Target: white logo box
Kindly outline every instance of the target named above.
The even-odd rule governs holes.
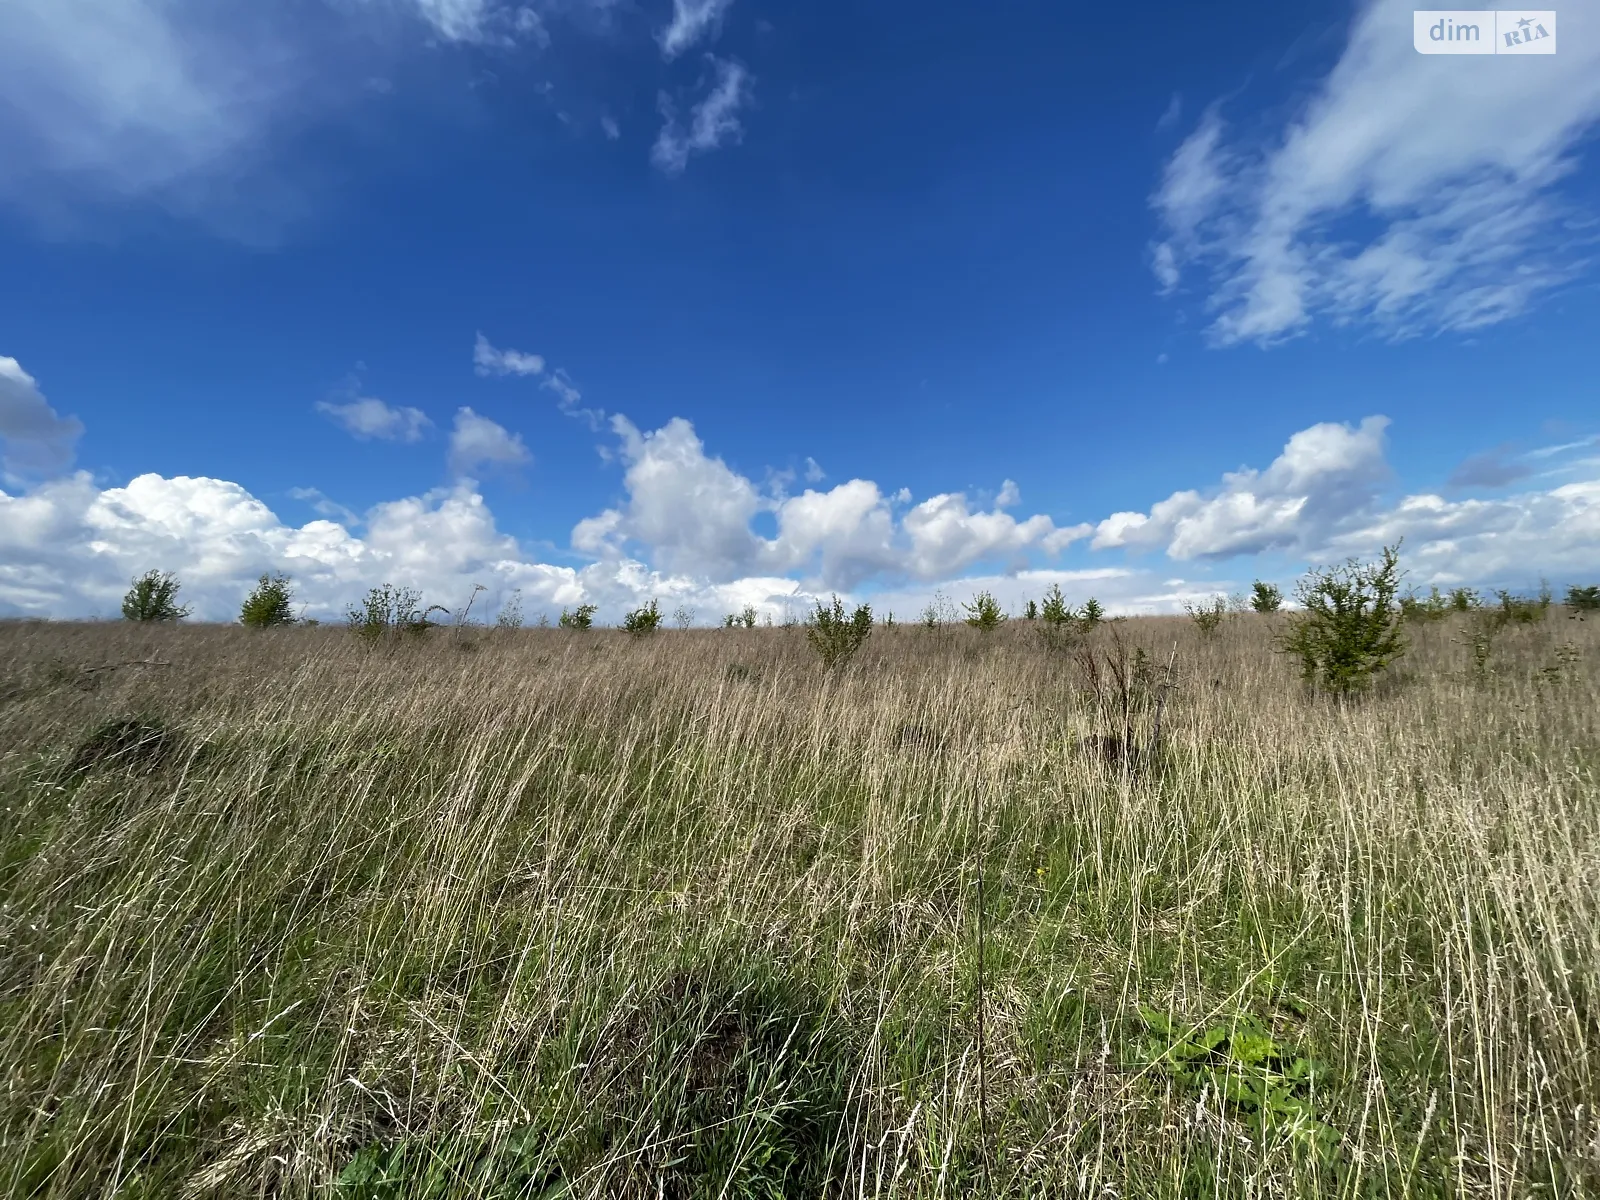
[[[1556,50],[1556,12],[1552,10],[1415,10],[1414,15],[1414,48],[1422,54],[1554,54]]]

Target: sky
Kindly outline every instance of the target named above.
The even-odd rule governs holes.
[[[1409,584],[1523,589],[1600,582],[1600,0],[1558,9],[1554,55],[1419,55],[1410,10],[1388,0],[1215,6],[1138,3],[1100,11],[1036,0],[1008,4],[721,0],[6,0],[0,17],[0,616],[113,617],[133,574],[174,570],[198,619],[230,620],[260,573],[288,572],[304,615],[335,619],[370,587],[392,582],[456,609],[482,584],[477,613],[520,599],[526,620],[592,602],[606,623],[652,598],[706,625],[748,604],[780,620],[833,593],[912,620],[938,595],[955,604],[988,589],[1014,610],[1052,585],[1121,613],[1164,612],[1400,543]]]

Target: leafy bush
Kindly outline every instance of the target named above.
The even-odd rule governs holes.
[[[757,621],[757,610],[754,605],[747,604],[743,608],[739,616],[739,622],[745,629],[752,629],[756,627]]]
[[[1092,629],[1105,619],[1105,609],[1092,595],[1081,608],[1080,616],[1087,628]]]
[[[1453,606],[1449,598],[1442,594],[1437,586],[1432,586],[1428,596],[1422,597],[1413,592],[1407,593],[1400,601],[1400,611],[1405,620],[1423,622],[1440,620],[1453,610]]]
[[[1501,590],[1497,593],[1500,603],[1497,615],[1502,624],[1535,624],[1546,617],[1551,602],[1547,591],[1537,598],[1519,597],[1506,590]]]
[[[979,591],[970,604],[962,604],[967,613],[966,623],[985,632],[993,631],[1006,619],[997,599],[989,591]]]
[[[578,630],[589,630],[592,626],[593,619],[598,607],[592,604],[584,604],[569,612],[564,607],[558,622],[559,628]]]
[[[661,625],[662,617],[656,598],[652,598],[649,604],[627,613],[624,618],[623,627],[626,631],[635,636],[643,636],[654,632]]]
[[[1139,1057],[1194,1094],[1216,1095],[1247,1120],[1259,1134],[1300,1141],[1321,1156],[1332,1155],[1341,1140],[1337,1131],[1317,1115],[1317,1086],[1327,1071],[1319,1062],[1282,1044],[1259,1018],[1247,1012],[1193,1026],[1175,1021],[1160,1011],[1142,1006],[1140,1012],[1150,1035],[1139,1042]]]
[[[1208,605],[1197,606],[1185,603],[1184,607],[1203,637],[1209,638],[1217,632],[1228,612],[1226,598],[1217,594]]]
[[[843,602],[834,594],[830,606],[818,602],[807,629],[807,640],[821,656],[825,667],[830,669],[848,662],[870,636],[872,629],[872,613],[869,605],[861,604],[847,619]]]
[[[177,604],[177,595],[181,586],[174,573],[152,570],[134,578],[122,602],[121,610],[124,619],[141,622],[176,622],[188,616],[191,611],[190,607]]]
[[[1250,603],[1252,610],[1260,614],[1268,614],[1280,611],[1283,597],[1281,589],[1275,585],[1261,580],[1257,580],[1253,582]]]
[[[1574,585],[1569,587],[1565,601],[1566,606],[1576,614],[1600,611],[1600,585],[1580,586]]]
[[[1314,687],[1337,695],[1363,690],[1406,651],[1398,599],[1400,575],[1397,544],[1383,549],[1381,562],[1366,565],[1353,558],[1341,566],[1311,571],[1298,585],[1296,594],[1303,611],[1292,615],[1290,629],[1280,645],[1282,651],[1299,660],[1303,678]]]
[[[407,636],[421,636],[432,624],[428,619],[433,612],[449,612],[442,604],[423,607],[421,593],[416,589],[387,584],[370,589],[359,606],[353,606],[346,611],[348,627],[363,640],[372,643]]]
[[[293,625],[295,621],[291,607],[293,592],[289,577],[283,574],[263,574],[242,605],[239,621],[247,627],[260,629]]]
[[[1474,589],[1467,587],[1458,587],[1451,590],[1449,594],[1449,602],[1453,611],[1460,612],[1470,611],[1478,607],[1480,603],[1479,597]]]

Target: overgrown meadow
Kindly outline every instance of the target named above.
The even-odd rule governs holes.
[[[1282,614],[1110,621],[1063,646],[1020,619],[996,627],[877,628],[849,662],[825,671],[801,629],[449,630],[367,643],[344,629],[4,622],[0,640],[0,1192],[17,1197],[131,1197],[1574,1196],[1600,1193],[1600,626],[1554,607],[1545,619],[1491,629],[1471,612],[1408,625],[1409,650],[1366,696],[1312,697],[1277,644]]]

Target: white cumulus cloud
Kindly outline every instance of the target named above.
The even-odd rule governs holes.
[[[422,411],[413,407],[393,407],[378,398],[364,397],[344,403],[318,402],[316,409],[357,438],[407,442],[418,442],[433,423]]]
[[[1097,549],[1120,547],[1163,550],[1174,559],[1220,558],[1274,551],[1308,551],[1325,544],[1337,533],[1369,515],[1377,502],[1379,485],[1388,477],[1383,441],[1388,419],[1373,415],[1356,427],[1324,422],[1293,434],[1277,459],[1264,471],[1246,468],[1223,475],[1221,486],[1205,494],[1195,490],[1179,491],[1152,506],[1149,512],[1115,512],[1097,525],[1092,545]]]
[[[499,532],[482,497],[466,485],[379,505],[366,514],[367,535],[360,538],[332,520],[315,520],[298,527],[283,523],[267,506],[236,483],[208,478],[141,475],[122,487],[101,489],[82,471],[15,497],[0,491],[0,613],[59,616],[114,615],[131,576],[152,568],[176,571],[200,619],[233,619],[250,584],[265,570],[282,570],[291,574],[310,615],[337,616],[367,588],[388,582],[421,588],[430,601],[459,604],[477,581],[489,585],[499,599],[518,586],[536,604],[576,603],[586,593],[576,570],[527,561],[512,538]]]
[[[495,421],[477,414],[469,406],[458,409],[450,438],[449,463],[451,470],[458,475],[469,475],[483,467],[515,468],[531,462],[532,457],[520,435],[513,434]]]
[[[893,505],[907,503],[908,495],[886,496],[875,482],[855,478],[824,491],[808,488],[794,497],[781,494],[781,478],[767,491],[720,459],[708,454],[690,422],[678,417],[653,432],[642,432],[623,416],[611,418],[625,472],[626,504],[581,521],[572,534],[573,548],[602,557],[621,557],[637,546],[665,570],[726,580],[753,572],[799,573],[820,587],[850,589],[876,577],[933,579],[983,561],[1017,561],[1030,548],[1053,553],[1091,532],[1089,525],[1060,530],[1043,514],[1019,520],[999,510],[974,510],[964,493],[934,495],[897,517]],[[763,538],[752,525],[762,513],[770,513],[778,526],[775,538]],[[1015,500],[1002,487],[1001,499]]]
[[[59,416],[47,401],[36,382],[13,357],[0,356],[0,441],[5,449],[0,464],[8,474],[47,473],[63,469],[71,463],[76,442],[83,432],[83,425],[75,418]]]

